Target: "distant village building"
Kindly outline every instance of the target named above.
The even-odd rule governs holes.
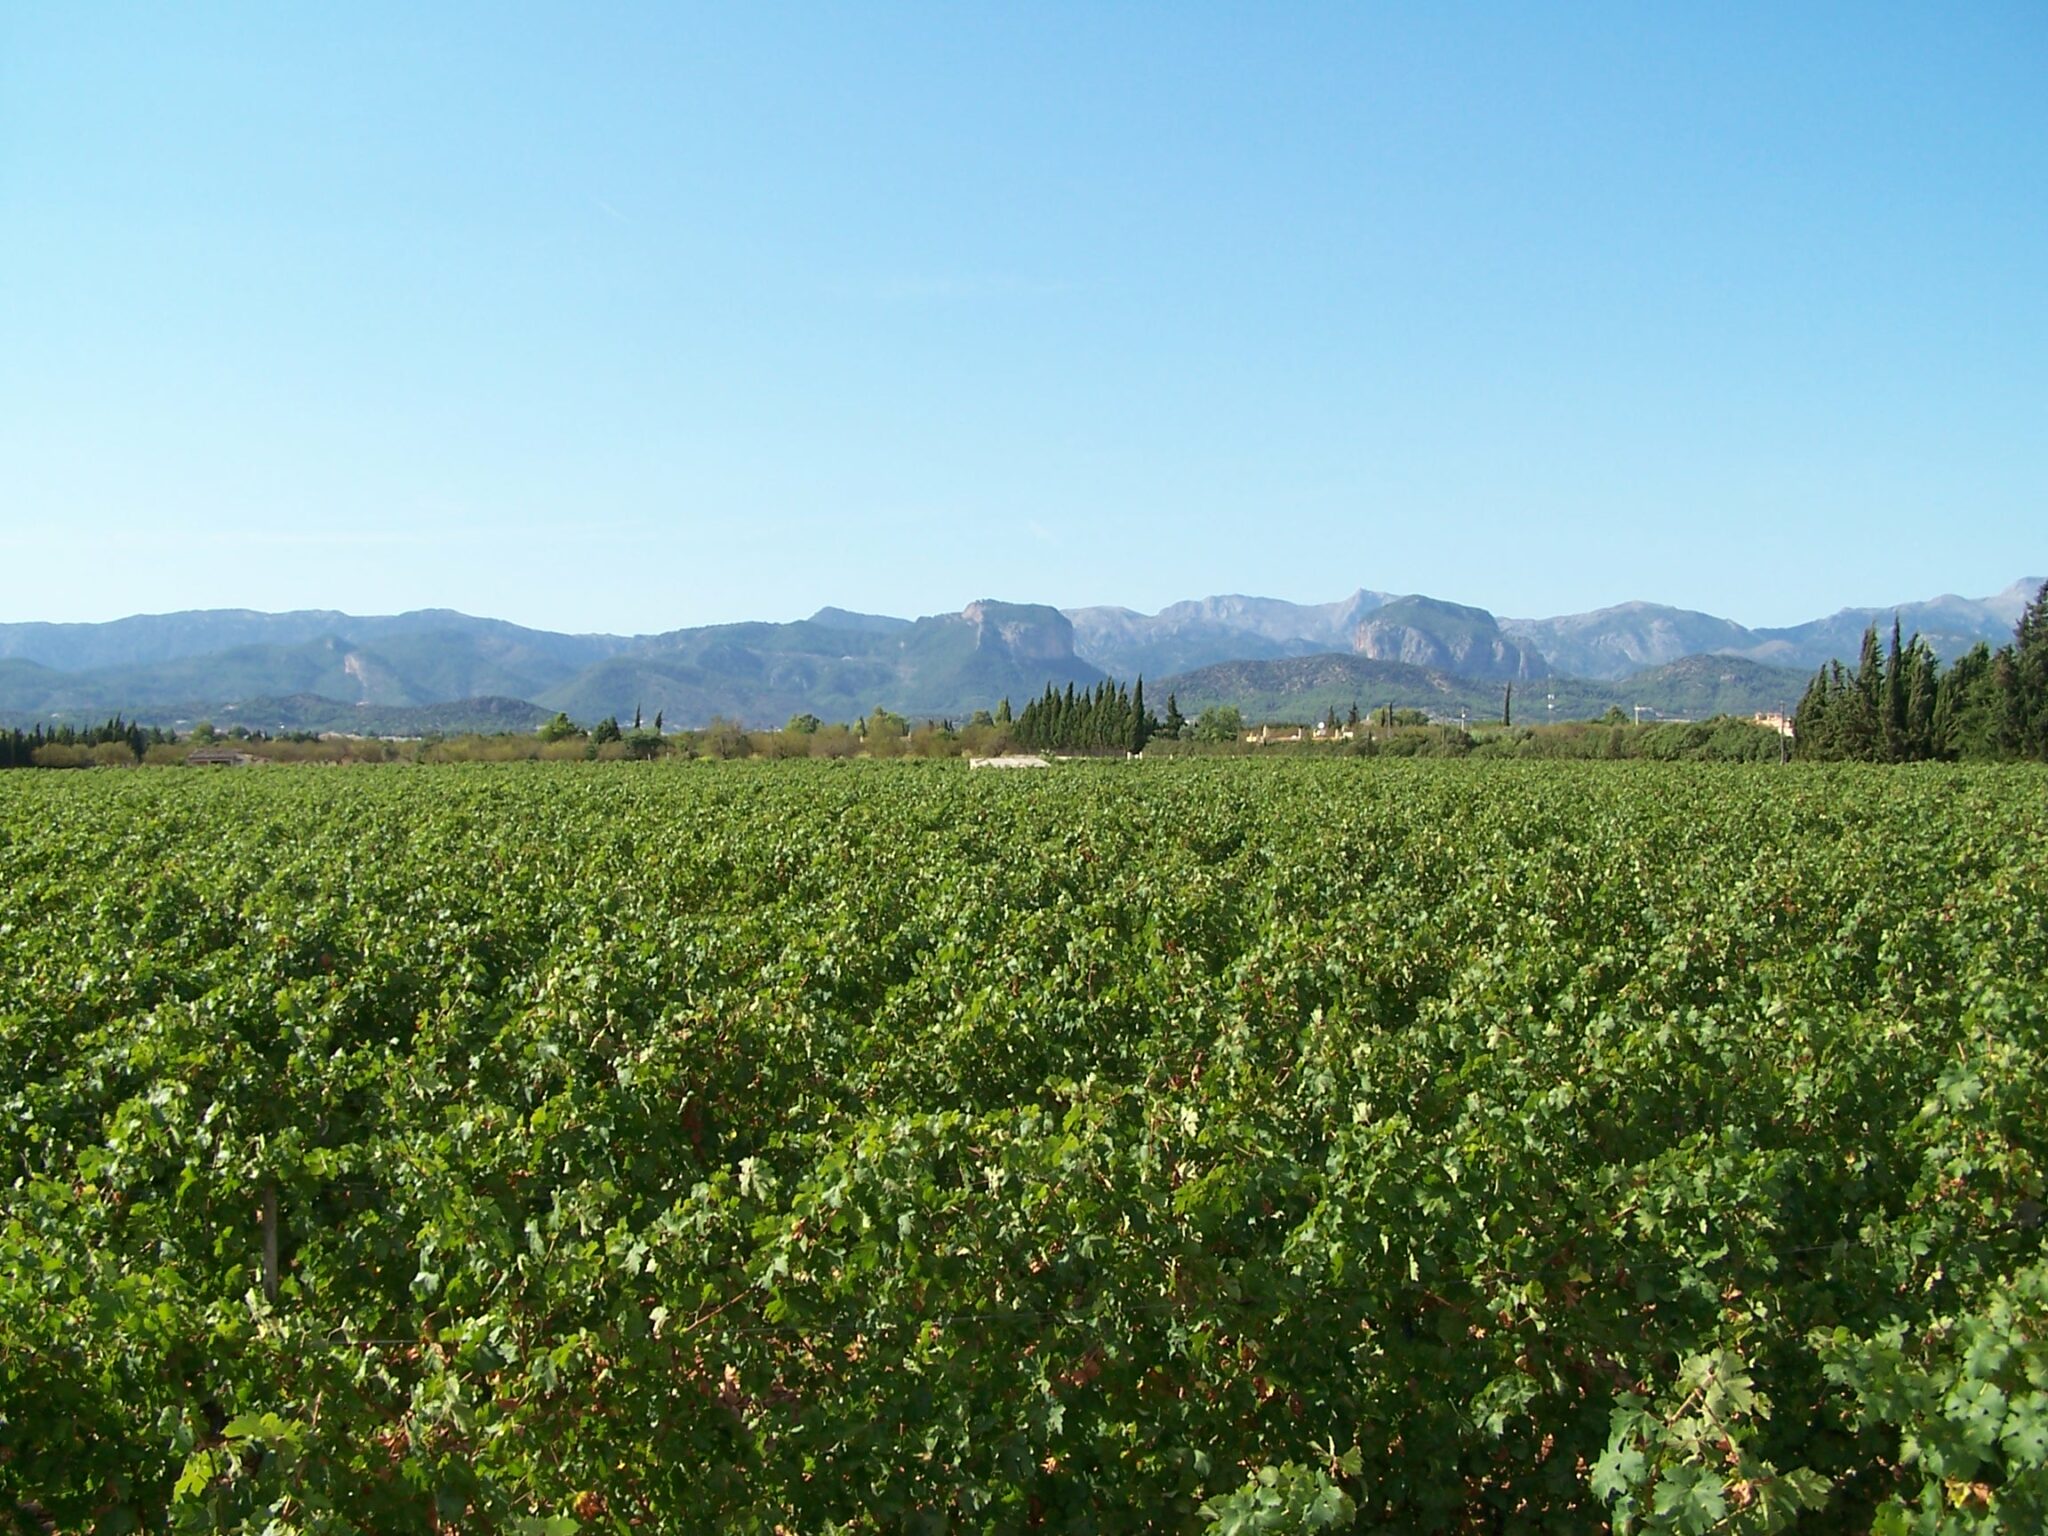
[[[258,760],[251,754],[237,750],[221,748],[203,748],[190,752],[185,759],[188,766],[209,766],[240,767],[252,764]]]
[[[1780,711],[1758,712],[1752,717],[1755,724],[1774,730],[1788,739],[1794,735],[1792,719]]]
[[[1268,723],[1246,733],[1244,740],[1246,744],[1259,745],[1296,743],[1307,741],[1329,742],[1354,740],[1354,733],[1349,727],[1326,721],[1309,728],[1295,723]]]
[[[1047,768],[1052,765],[1044,757],[1032,754],[1006,754],[989,757],[973,757],[969,759],[970,769],[994,769]]]

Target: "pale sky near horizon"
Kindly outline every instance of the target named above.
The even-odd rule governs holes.
[[[1765,626],[1951,591],[1981,597],[2048,563],[2048,6],[1633,5],[37,6],[0,2],[0,620],[92,620],[189,607],[456,608],[555,629],[642,632],[837,606],[917,615],[981,598],[1141,607],[1226,591],[1322,602],[1363,586],[1545,616],[1645,597]]]

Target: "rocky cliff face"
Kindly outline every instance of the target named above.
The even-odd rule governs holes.
[[[976,649],[1001,649],[1020,662],[1044,661],[1069,662],[1075,660],[1073,624],[1063,613],[1050,606],[1002,603],[991,599],[969,603],[960,616],[976,627]]]
[[[1387,604],[1363,616],[1351,633],[1351,651],[1365,658],[1445,671],[1472,678],[1506,681],[1547,677],[1550,669],[1541,654],[1502,635],[1492,615],[1483,610],[1411,596]]]

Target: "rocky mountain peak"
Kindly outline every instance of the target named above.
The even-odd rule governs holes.
[[[970,603],[962,610],[961,617],[975,626],[977,649],[999,647],[1020,661],[1071,661],[1074,657],[1074,630],[1072,622],[1057,609],[1046,605],[1015,604],[986,599]]]

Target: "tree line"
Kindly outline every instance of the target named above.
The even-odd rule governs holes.
[[[116,715],[102,724],[80,728],[67,725],[44,727],[40,722],[27,731],[15,728],[0,732],[0,769],[37,766],[37,753],[49,747],[87,752],[103,746],[124,745],[129,749],[128,762],[139,760],[149,747],[177,739],[156,726],[144,727]]]
[[[1090,690],[1081,691],[1070,681],[1062,692],[1049,683],[1041,696],[1028,703],[1016,717],[1011,731],[1017,745],[1033,750],[1084,753],[1126,752],[1137,755],[1154,736],[1178,737],[1183,724],[1175,699],[1170,695],[1164,721],[1146,708],[1142,676],[1130,688],[1106,678]],[[1006,699],[997,718],[1000,722],[1009,707]]]
[[[2016,624],[2013,640],[1994,651],[1981,641],[1944,669],[1928,643],[1917,633],[1905,640],[1895,617],[1888,646],[1881,646],[1876,625],[1866,630],[1857,662],[1846,668],[1837,660],[1819,670],[1803,695],[1793,720],[1796,755],[1811,760],[1893,762],[2029,758],[2048,761],[2048,583],[2043,584]]]

